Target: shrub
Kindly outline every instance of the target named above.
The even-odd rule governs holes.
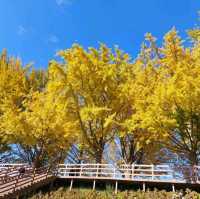
[[[140,191],[142,190],[134,191],[124,191],[120,192],[120,191],[116,194],[112,191],[110,189],[107,191],[94,191],[87,189],[73,189],[72,191],[68,191],[70,190],[63,188],[58,189],[58,190],[43,194],[41,193],[36,194],[29,199],[178,199],[183,198],[182,196],[184,195],[184,199],[200,199],[200,194],[196,192],[188,190],[188,188],[185,193],[185,195],[182,191],[176,192],[168,192],[164,190],[159,191],[157,190],[151,191],[147,190],[146,192]]]

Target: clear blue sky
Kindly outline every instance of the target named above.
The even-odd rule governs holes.
[[[56,50],[60,49],[69,48],[74,42],[79,43],[85,47],[92,46],[98,46],[98,42],[106,43],[110,47],[117,45],[125,51],[131,54],[132,58],[136,56],[138,52],[145,33],[150,32],[159,39],[173,26],[177,28],[182,36],[186,36],[184,31],[194,26],[197,22],[198,17],[197,12],[200,8],[200,0],[0,0],[0,51],[5,47],[10,55],[18,56],[26,63],[33,61],[37,68],[46,67],[50,59],[54,58]]]

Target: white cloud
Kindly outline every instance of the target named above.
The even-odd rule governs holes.
[[[53,43],[58,43],[59,42],[59,38],[55,35],[51,35],[48,39],[48,42]]]
[[[25,34],[26,32],[27,34],[27,30],[24,26],[20,25],[18,27],[17,34],[20,35],[20,36]]]
[[[59,6],[67,5],[71,5],[72,4],[72,0],[56,0],[56,4]]]

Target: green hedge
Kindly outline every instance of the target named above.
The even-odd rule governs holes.
[[[182,192],[175,192],[157,191],[158,190],[152,191],[148,191],[144,192],[140,191],[129,191],[119,192],[116,194],[113,193],[113,191],[94,191],[87,189],[74,189],[71,191],[67,190],[69,189],[60,188],[58,190],[43,194],[39,193],[30,198],[33,199],[182,199],[180,198],[189,199],[200,199],[200,194],[196,192],[188,190],[184,193],[184,198]]]

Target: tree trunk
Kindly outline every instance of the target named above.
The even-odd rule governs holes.
[[[103,150],[97,150],[95,155],[95,159],[96,163],[102,164],[100,163],[102,163],[103,155]]]
[[[199,165],[198,164],[198,158],[196,153],[194,152],[190,154],[188,158],[190,162],[191,167],[190,165],[190,173],[189,171],[190,175],[189,178],[190,176],[190,181],[195,182],[199,179],[196,178],[198,178],[196,168],[195,170],[195,166]]]
[[[44,151],[45,150],[41,149],[40,150],[36,152],[35,157],[33,161],[33,164],[34,168],[38,168],[42,166],[43,166],[44,160]]]
[[[35,160],[33,162],[33,166],[34,168],[38,168],[42,166],[42,163],[41,163],[39,155],[38,154],[35,158]]]

